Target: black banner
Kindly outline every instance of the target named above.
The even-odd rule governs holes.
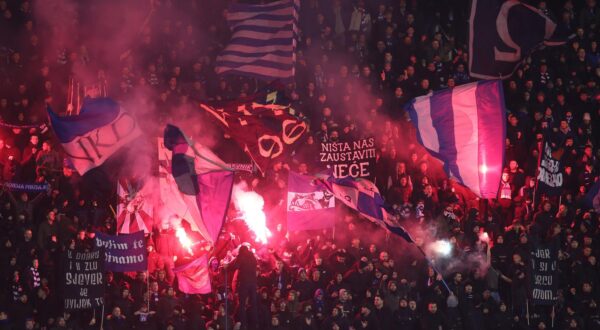
[[[68,250],[64,254],[64,309],[67,310],[79,310],[96,308],[103,305],[104,285],[104,250],[97,250],[90,252],[79,252]]]
[[[333,170],[333,174],[335,178],[343,178],[349,176],[355,178],[365,178],[373,181],[375,174],[375,163],[376,153],[375,140],[372,136],[371,138],[361,139],[345,142],[327,142],[321,143],[319,158],[322,165],[324,165]]]
[[[534,304],[539,305],[553,305],[557,298],[558,280],[558,270],[557,266],[558,260],[558,249],[556,244],[539,243],[533,245],[531,252],[530,265],[530,271],[531,275],[530,282],[530,295]]]
[[[100,232],[96,232],[95,243],[97,248],[104,248],[105,254],[105,270],[119,272],[142,271],[147,270],[147,256],[146,243],[144,237],[144,231],[140,231],[130,234],[121,234],[117,236],[108,235]]]
[[[31,193],[48,191],[49,187],[49,184],[45,183],[41,184],[29,183],[9,182],[6,182],[1,184],[2,185],[8,189],[12,191],[21,191]]]
[[[541,193],[550,196],[560,195],[562,191],[563,179],[563,166],[561,160],[553,155],[553,151],[547,140],[544,144],[544,149],[539,157],[541,157],[538,176],[538,188]],[[557,150],[554,154],[561,154],[563,153]]]

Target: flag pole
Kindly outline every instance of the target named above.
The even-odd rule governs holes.
[[[227,330],[228,328],[228,297],[227,288],[228,284],[227,273],[227,267],[223,267],[224,273],[224,289],[225,287],[224,294],[224,298],[225,318],[225,329]]]
[[[149,271],[149,262],[147,262],[147,268],[146,272],[147,276],[146,282],[147,280],[147,291],[148,295],[147,306],[148,312],[150,312],[150,287],[149,283],[150,278]]]
[[[530,323],[530,319],[529,308],[528,299],[526,299],[526,312],[527,324],[529,327]]]
[[[105,316],[104,318],[105,305],[103,303],[102,305],[102,312],[101,317],[100,330],[101,330],[105,329],[103,327],[104,320]]]
[[[414,241],[413,240],[413,245],[417,247],[417,248],[428,262],[429,264],[435,272],[441,276],[441,281],[444,286],[450,295],[454,295],[453,291],[451,290],[450,289],[442,274],[437,268],[434,264],[433,260],[430,259],[425,252],[422,247],[414,243]]]
[[[188,137],[183,134],[182,134],[184,137],[187,143],[193,151],[196,156],[203,159],[208,162],[221,168],[221,169],[229,171],[234,172],[235,170],[227,166],[225,166],[214,161],[213,160],[203,156],[200,154],[192,142]]]
[[[537,146],[538,152],[538,158],[536,172],[536,178],[533,197],[532,206],[533,212],[535,212],[535,208],[536,204],[538,189],[538,183],[539,181],[537,177],[539,174],[541,162],[542,154],[544,152],[546,140],[545,135],[542,140],[542,144],[538,147]]]

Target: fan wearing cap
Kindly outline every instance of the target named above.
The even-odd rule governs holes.
[[[307,272],[305,268],[298,268],[298,274],[297,278],[295,282],[292,286],[293,289],[298,292],[298,300],[302,302],[310,299],[313,295],[316,288],[314,286],[308,279]]]

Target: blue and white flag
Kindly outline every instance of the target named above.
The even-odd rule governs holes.
[[[590,189],[586,195],[585,200],[586,207],[593,209],[598,213],[600,213],[600,180],[598,180]]]
[[[326,187],[313,177],[302,175],[291,171],[288,176],[287,215],[287,231],[313,230],[330,228],[334,227],[336,214],[335,203],[335,199],[333,195]]]
[[[122,110],[118,103],[108,98],[98,98],[94,99],[86,98],[84,102],[79,115],[62,117],[55,113],[48,107],[48,112],[53,130],[61,143],[65,152],[75,168],[81,175],[102,164],[112,155],[121,148],[141,135],[141,131],[132,115]]]
[[[503,79],[512,75],[519,63],[533,51],[543,46],[552,46],[561,45],[566,42],[566,38],[560,37],[556,30],[557,26],[537,8],[515,0],[508,1],[502,0],[472,0],[471,13],[469,23],[470,27],[469,50],[469,70],[472,77],[483,79]]]
[[[288,82],[293,80],[294,74],[296,38],[296,30],[299,6],[299,0],[283,0],[265,4],[245,4],[237,3],[230,6],[227,15],[227,20],[232,32],[232,36],[229,43],[216,59],[216,70],[217,74],[230,73],[254,77],[268,81],[278,79]]]
[[[472,83],[449,89],[438,91],[413,99],[407,109],[413,124],[417,129],[417,137],[420,143],[432,154],[443,162],[446,173],[471,190],[477,195],[483,198],[495,198],[497,193],[504,162],[504,143],[506,134],[504,101],[501,81],[495,80]]]
[[[387,211],[388,209],[378,189],[374,183],[365,179],[348,177],[342,178],[336,178],[330,176],[321,180],[335,197],[349,207],[357,211],[363,216],[377,225],[386,229],[392,233],[400,236],[410,243],[414,242],[408,232],[401,226],[397,222],[397,217]]]

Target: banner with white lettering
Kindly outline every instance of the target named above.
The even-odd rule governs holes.
[[[200,108],[213,118],[217,124],[223,128],[226,134],[230,135],[233,139],[256,164],[259,171],[264,174],[276,161],[284,161],[302,143],[307,131],[307,123],[291,114],[292,108],[275,104],[246,103],[237,101],[227,102],[200,103]]]
[[[83,175],[90,170],[101,165],[117,151],[139,137],[142,133],[134,117],[130,114],[122,110],[119,104],[111,99],[105,98],[91,99],[86,97],[79,115],[62,117],[47,108],[52,127],[66,154],[79,174]]]
[[[530,261],[530,270],[531,276],[530,281],[531,297],[534,304],[539,305],[551,305],[557,300],[558,278],[558,270],[557,266],[558,260],[558,248],[556,242],[546,243],[539,242],[532,246]]]
[[[103,305],[104,287],[104,252],[101,250],[96,250],[89,252],[79,252],[71,250],[67,250],[64,254],[64,271],[63,275],[64,291],[64,310],[79,310],[96,308]]]
[[[355,178],[365,178],[374,181],[376,152],[375,140],[372,136],[371,138],[360,139],[352,141],[342,142],[325,142],[321,143],[319,158],[322,165],[333,170],[333,176],[336,178],[344,178],[349,176]]]
[[[147,270],[147,253],[143,230],[132,234],[121,234],[117,236],[108,235],[100,232],[96,232],[95,240],[95,244],[98,249],[104,248],[105,254],[105,261],[104,266],[107,271],[123,272],[138,271],[143,271]]]
[[[0,185],[1,185],[12,191],[19,191],[31,193],[48,191],[49,187],[49,184],[45,183],[41,184],[29,183],[9,182],[6,182],[1,184]]]
[[[547,140],[544,144],[544,149],[540,155],[541,159],[538,174],[538,186],[539,192],[548,196],[554,196],[562,194],[563,178],[563,166],[560,157],[563,151],[553,151]]]
[[[531,52],[545,46],[558,46],[567,42],[562,29],[541,11],[536,7],[520,1],[490,0],[472,0],[469,24],[470,29],[469,48],[469,72],[472,77],[483,79],[503,79],[509,77],[523,60],[529,56]]]

